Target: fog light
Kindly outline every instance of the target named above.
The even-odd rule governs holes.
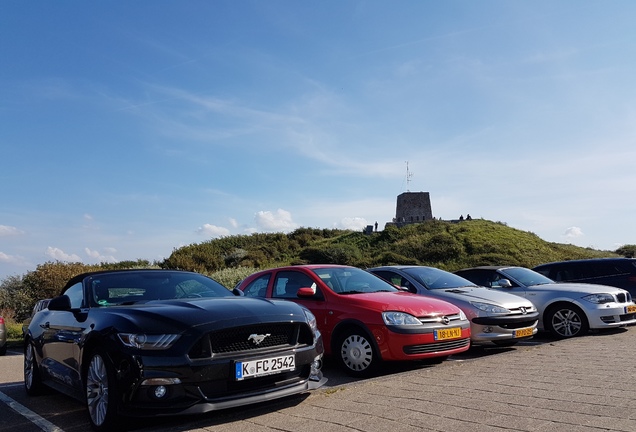
[[[164,397],[167,393],[167,389],[165,386],[161,385],[154,388],[154,394],[155,398],[160,399]]]
[[[321,379],[322,375],[320,371],[321,371],[322,363],[321,356],[315,358],[310,367],[310,374],[309,379],[311,380],[318,381]]]

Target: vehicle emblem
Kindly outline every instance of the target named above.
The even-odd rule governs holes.
[[[519,309],[522,315],[523,314],[525,315],[527,312],[526,308],[524,307],[520,307]]]
[[[252,334],[248,337],[248,341],[252,341],[255,345],[260,345],[264,340],[266,338],[272,334]]]
[[[442,322],[446,325],[448,325],[450,323],[450,319],[446,316],[443,316],[442,318]]]

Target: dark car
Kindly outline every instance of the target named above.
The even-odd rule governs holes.
[[[435,359],[439,362],[451,355],[467,351],[470,345],[470,324],[461,309],[440,299],[428,298],[400,290],[379,277],[355,267],[326,264],[289,266],[266,270],[253,274],[237,285],[247,296],[288,299],[303,305],[313,312],[325,342],[325,353],[334,357],[348,374],[355,376],[372,375],[383,361],[401,361]]]
[[[598,258],[545,263],[532,269],[558,282],[575,282],[597,284],[613,286],[625,289],[631,293],[633,297],[636,296],[636,259],[632,258]]]
[[[24,379],[26,392],[30,395],[39,394],[43,384],[83,401],[86,405],[92,426],[97,430],[113,430],[124,416],[144,416],[200,413],[274,399],[314,389],[326,382],[320,370],[323,345],[314,316],[307,309],[290,302],[246,298],[237,291],[232,292],[210,278],[191,272],[146,269],[84,273],[73,278],[64,287],[61,295],[50,300],[47,307],[34,315],[25,335]]]

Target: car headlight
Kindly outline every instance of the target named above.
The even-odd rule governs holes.
[[[319,335],[320,333],[318,330],[316,317],[307,309],[303,308],[307,321],[311,329],[315,336]]]
[[[470,302],[473,306],[480,310],[488,313],[497,314],[506,314],[511,313],[509,309],[497,305],[481,302]]]
[[[179,339],[180,335],[176,334],[169,334],[151,335],[143,334],[119,333],[118,336],[120,340],[125,346],[145,350],[164,350],[169,348]]]
[[[610,303],[615,301],[614,297],[611,294],[607,293],[600,293],[596,294],[593,294],[587,295],[581,298],[592,303],[599,304],[606,303]]]
[[[402,312],[383,312],[382,317],[386,325],[422,325],[422,323],[415,317],[409,314]]]

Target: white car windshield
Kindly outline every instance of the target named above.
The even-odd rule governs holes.
[[[502,273],[510,278],[515,280],[521,284],[525,286],[548,284],[555,283],[554,281],[548,278],[541,274],[529,269],[521,267],[514,267],[512,268],[501,269],[501,273]]]

